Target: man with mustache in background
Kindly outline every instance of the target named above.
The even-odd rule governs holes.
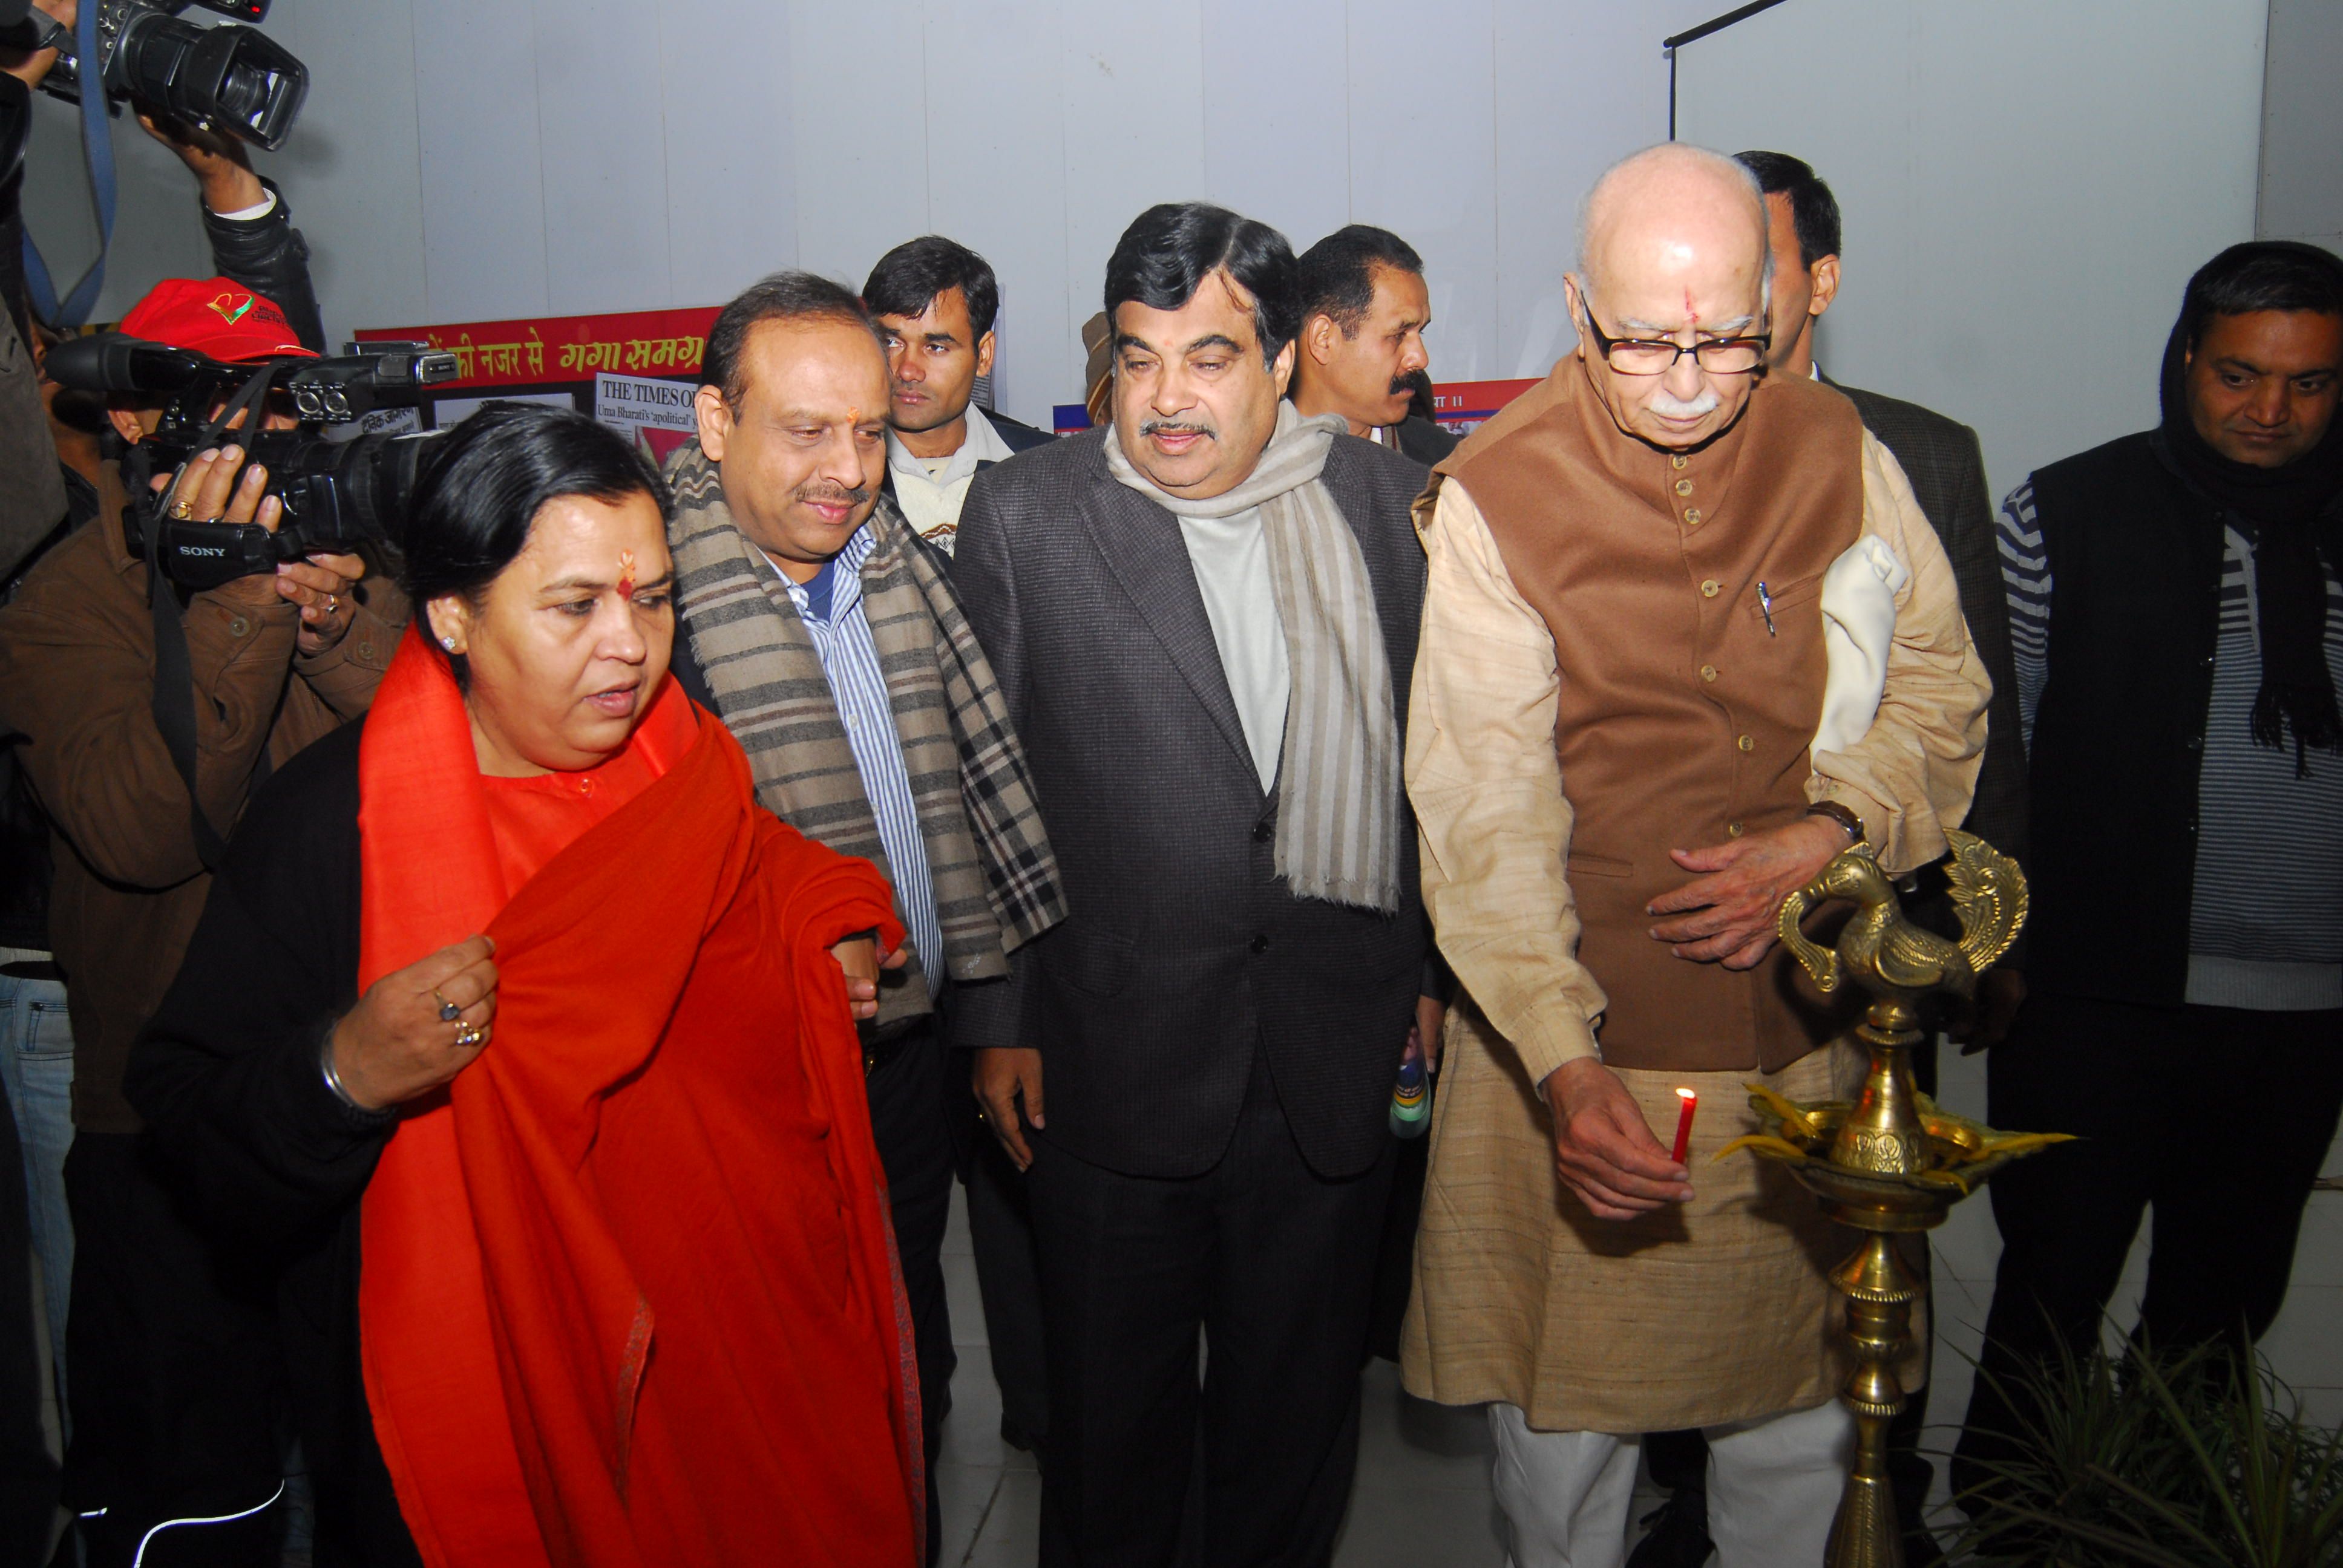
[[[710,330],[697,400],[699,435],[671,457],[666,471],[677,504],[669,536],[677,571],[679,625],[670,667],[689,695],[724,719],[750,759],[759,801],[811,839],[872,861],[890,879],[912,950],[883,980],[863,1044],[867,1092],[916,1340],[926,1463],[935,1463],[955,1363],[940,1257],[954,1171],[949,1107],[958,1110],[938,1020],[948,993],[974,994],[1008,973],[1008,952],[1056,922],[1064,910],[1019,749],[992,676],[936,555],[882,493],[890,399],[887,352],[872,317],[851,291],[809,273],[769,276],[727,306]],[[929,1561],[940,1547],[937,1490],[927,1487]]]
[[[1422,256],[1398,235],[1373,226],[1353,223],[1324,237],[1297,258],[1304,309],[1291,398],[1303,415],[1339,414],[1353,433],[1391,447],[1423,463],[1436,463],[1454,450],[1458,437],[1413,407],[1420,386],[1428,386],[1429,353],[1423,338],[1433,317]]]

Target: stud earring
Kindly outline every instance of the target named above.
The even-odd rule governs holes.
[[[452,636],[442,636],[439,640],[444,649],[451,653],[455,651],[455,640]]]

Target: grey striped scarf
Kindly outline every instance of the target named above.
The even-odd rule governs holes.
[[[1103,445],[1113,477],[1178,516],[1216,519],[1259,508],[1276,603],[1288,651],[1291,682],[1281,766],[1274,867],[1296,895],[1392,912],[1399,906],[1401,751],[1389,665],[1366,566],[1355,537],[1320,477],[1333,437],[1346,427],[1337,415],[1302,418],[1290,403],[1281,402],[1275,432],[1251,476],[1236,488],[1206,500],[1190,500],[1168,495],[1135,469],[1111,429]]]
[[[1005,975],[1007,952],[1064,919],[1065,903],[1022,754],[989,664],[936,558],[918,541],[885,497],[870,517],[875,546],[861,569],[863,608],[887,686],[929,863],[948,973],[962,981]],[[678,508],[669,534],[678,576],[679,616],[723,720],[748,754],[760,802],[809,838],[890,871],[873,813],[817,650],[783,585],[732,521],[719,473],[693,439],[670,457],[666,472]],[[927,1009],[926,986],[890,988],[880,1021]]]

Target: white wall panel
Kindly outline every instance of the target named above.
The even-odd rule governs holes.
[[[2188,274],[2222,246],[2253,236],[2265,0],[2072,0],[2055,7],[2023,0],[1796,0],[1683,52],[1679,126],[1685,138],[1728,150],[1761,146],[1805,156],[1835,187],[1845,216],[1845,284],[1817,340],[1825,367],[1844,380],[1923,403],[1977,427],[1997,495],[2037,466],[2155,422],[2158,360]]]
[[[533,9],[548,300],[553,315],[569,315],[663,307],[670,298],[667,162],[659,78],[649,65],[642,7],[627,0],[537,0]]]
[[[1494,23],[1495,317],[1493,352],[1486,374],[1500,377],[1543,377],[1574,341],[1563,293],[1563,276],[1574,264],[1576,211],[1584,194],[1612,162],[1666,136],[1666,62],[1660,40],[1727,8],[1718,0],[1648,0],[1636,5],[1556,5],[1550,0],[1496,0]],[[1434,374],[1449,374],[1442,360],[1445,337],[1434,346]]]
[[[417,325],[432,319],[426,286],[425,207],[421,166],[414,12],[409,0],[371,0],[364,5],[283,5],[274,8],[266,30],[312,67],[311,88],[297,129],[280,153],[255,155],[256,166],[281,183],[311,252],[312,272],[330,343],[337,350],[356,327]]]
[[[799,265],[858,287],[872,260],[891,244],[928,230],[928,126],[923,104],[926,6],[918,0],[858,0],[854,5],[798,4],[789,6],[792,145],[774,156],[791,156],[796,172]],[[734,134],[749,129],[736,119]]]
[[[654,9],[659,36],[669,274],[669,306],[719,304],[766,273],[799,263],[798,202],[792,146],[790,42],[787,10],[769,0],[669,0]]]
[[[1194,199],[1204,195],[1203,62],[1201,1],[1062,0],[1058,35],[1064,124],[1068,306],[1061,347],[1064,390],[1059,401],[1079,401],[1082,391],[1080,327],[1100,307],[1105,264],[1121,233],[1139,214],[1158,202]]]
[[[257,162],[283,184],[311,244],[328,328],[720,301],[765,271],[799,263],[857,285],[886,246],[928,230],[955,234],[992,259],[1005,290],[1002,405],[1032,421],[1081,392],[1080,325],[1094,311],[1106,254],[1130,219],[1152,201],[1208,196],[1276,224],[1300,246],[1353,219],[1392,226],[1425,254],[1435,295],[1434,373],[1449,378],[1540,374],[1572,340],[1559,304],[1579,198],[1602,166],[1665,135],[1667,70],[1659,38],[1726,7],[1726,0],[668,0],[646,12],[605,0],[301,0],[267,25],[313,68],[313,93],[289,147]],[[1847,202],[1848,290],[1822,337],[1833,368],[1977,422],[1999,477],[2150,417],[2152,356],[2188,266],[2250,228],[2265,0],[1794,0],[1684,52],[1684,131],[1725,149],[1766,144],[1811,156]],[[189,177],[162,148],[118,123],[125,198],[104,315],[116,315],[158,276],[208,269]],[[25,203],[35,229],[68,276],[95,246],[71,113],[41,98]],[[2056,375],[2033,372],[2029,342],[2068,332]],[[2268,198],[2332,185],[2331,157]]]
[[[1429,336],[1440,376],[1462,379],[1501,374],[1512,367],[1497,364],[1495,125],[1493,110],[1494,17],[1493,0],[1451,0],[1430,27],[1418,0],[1351,0],[1349,45],[1351,218],[1387,227],[1405,236],[1424,257],[1434,321]]]
[[[2331,0],[2271,0],[2257,231],[2261,237],[2305,239],[2343,251],[2343,94],[2336,91],[2336,69],[2343,61],[2343,6]]]
[[[428,315],[437,322],[508,318],[550,313],[535,30],[530,7],[515,0],[483,5],[471,0],[413,0],[417,42],[412,65],[417,80]]]
[[[995,406],[1011,417],[1047,429],[1053,404],[1079,396],[1066,389],[1080,380],[1079,358],[1068,361],[1064,324],[1071,307],[1066,241],[1065,126],[1056,16],[1050,8],[998,0],[930,6],[924,31],[924,96],[928,161],[928,222],[890,236],[888,246],[927,231],[943,234],[976,250],[992,265],[1002,292],[994,388]],[[851,280],[859,286],[883,246],[862,257]]]
[[[1346,0],[1288,0],[1268,6],[1252,0],[1204,0],[1202,9],[1204,159],[1207,198],[1281,229],[1298,253],[1351,220],[1351,159]]]

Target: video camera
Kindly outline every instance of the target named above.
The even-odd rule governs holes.
[[[190,0],[84,0],[96,7],[97,61],[81,61],[74,35],[40,17],[38,45],[60,50],[42,90],[77,104],[85,83],[95,81],[111,103],[136,100],[186,123],[226,134],[273,151],[289,133],[306,97],[309,75],[303,62],[256,28],[233,22],[204,26],[179,17]],[[256,24],[265,18],[271,0],[195,0],[206,10]]]
[[[397,548],[417,475],[435,432],[362,435],[343,441],[325,437],[316,427],[353,422],[374,409],[416,405],[431,387],[457,377],[456,357],[423,344],[368,344],[367,352],[329,358],[288,356],[233,365],[157,343],[109,333],[69,339],[48,352],[46,372],[61,387],[136,395],[166,403],[162,425],[131,449],[140,470],[125,473],[147,516],[144,539],[132,539],[133,550],[146,547],[164,575],[185,588],[201,590],[319,552],[347,553],[373,541]],[[246,463],[264,466],[285,510],[277,528],[175,518],[166,514],[165,493],[146,494],[146,477],[176,470],[196,453],[231,439],[246,449]],[[303,426],[293,430],[267,431],[256,427],[269,390],[289,393]],[[247,409],[245,427],[229,436],[224,425],[238,407]]]

